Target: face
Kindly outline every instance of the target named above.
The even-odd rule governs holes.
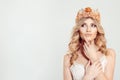
[[[80,35],[83,40],[86,38],[88,41],[92,41],[96,38],[97,32],[97,27],[93,20],[91,18],[87,18],[80,26]]]

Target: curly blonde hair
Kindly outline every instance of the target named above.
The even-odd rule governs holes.
[[[99,51],[104,54],[107,55],[106,43],[105,34],[103,29],[100,23],[96,20],[90,17],[85,17],[87,18],[81,18],[83,19],[79,20],[80,21],[75,23],[77,24],[73,27],[71,37],[70,43],[68,44],[69,52],[72,56],[70,61],[71,65],[72,65],[75,60],[76,60],[78,56],[77,52],[79,51],[77,50],[81,50],[82,52],[82,48],[83,40],[81,38],[80,34],[80,30],[79,30],[81,25],[86,19],[90,18],[95,22],[97,29],[97,35],[95,39],[94,40],[97,47],[99,47]]]

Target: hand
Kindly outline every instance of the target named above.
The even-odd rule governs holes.
[[[85,54],[91,61],[92,62],[93,62],[98,59],[97,54],[97,50],[93,41],[91,43],[87,41],[89,40],[85,39],[85,44],[84,42],[83,49],[85,50],[83,50]]]
[[[88,65],[87,63],[85,70],[86,68],[85,77],[86,75],[86,80],[89,80],[87,79],[91,80],[97,77],[98,75],[102,70],[102,66],[100,62],[101,61],[96,60],[98,61],[95,61],[91,66],[90,64],[90,60],[88,63]]]

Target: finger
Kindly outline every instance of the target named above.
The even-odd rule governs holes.
[[[88,57],[88,51],[86,47],[84,46],[83,45],[84,49],[83,52],[84,52],[87,57]]]
[[[100,61],[99,60],[96,64],[95,62],[95,66],[97,70],[98,71],[102,71],[102,65]]]
[[[86,45],[83,45],[84,50],[87,51],[88,49]]]
[[[86,66],[86,71],[87,69],[90,65],[90,61],[89,60]]]
[[[86,43],[89,45],[89,42],[85,36],[84,38]]]
[[[102,67],[101,62],[98,62],[96,65],[96,67],[101,67],[101,65]]]
[[[101,61],[97,60],[93,63],[96,67],[96,65],[100,63],[100,62]]]
[[[87,48],[90,46],[86,43],[84,43],[84,46]]]
[[[89,56],[88,56],[86,51],[85,50],[83,51],[86,57],[89,58]]]
[[[98,74],[103,71],[103,70],[102,66],[98,68],[96,72],[98,73],[96,74]]]
[[[101,65],[101,63],[99,60],[95,61],[94,65],[95,64],[97,66]]]
[[[99,75],[100,72],[102,72],[102,66],[97,67],[95,66],[94,68],[96,76]]]
[[[99,71],[102,71],[103,70],[102,66],[100,66],[96,69]]]
[[[84,48],[83,52],[86,54],[87,54],[87,52]]]
[[[102,65],[100,61],[98,61],[98,64],[97,62],[96,67],[102,67]]]

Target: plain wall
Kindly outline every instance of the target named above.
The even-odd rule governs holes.
[[[105,31],[105,33],[107,40],[107,45],[109,48],[113,48],[116,52],[116,62],[114,80],[119,80],[120,78],[119,73],[120,75],[120,62],[119,64],[120,58],[120,36],[119,38],[120,30],[120,8],[119,10],[120,4],[119,6],[120,1],[118,0],[0,0],[0,80],[62,80],[63,78],[63,56],[65,55],[68,48],[68,44],[70,39],[71,30],[75,23],[75,18],[77,13],[79,9],[84,8],[88,6],[92,7],[94,9],[98,9],[101,14],[101,22]]]

